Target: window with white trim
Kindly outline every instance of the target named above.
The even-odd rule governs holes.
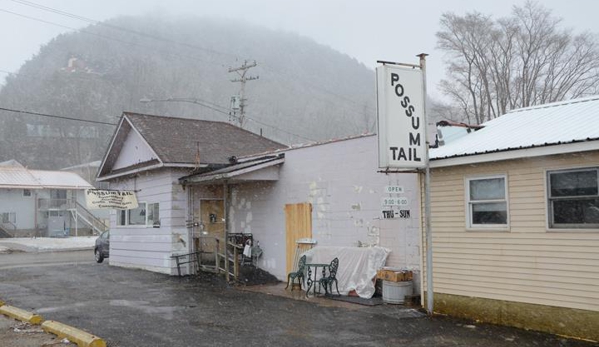
[[[16,213],[14,212],[3,212],[5,213],[0,213],[1,221],[3,223],[12,223],[12,224],[16,223]]]
[[[26,197],[31,197],[32,195],[31,190],[29,189],[23,189],[23,196]]]
[[[467,203],[468,227],[473,228],[479,227],[488,228],[495,227],[506,228],[508,224],[507,189],[507,180],[506,175],[480,178],[471,178],[467,179]]]
[[[159,209],[159,203],[151,203],[139,202],[138,207],[134,209],[124,210],[117,210],[117,226],[159,226],[160,222]]]
[[[594,229],[599,228],[599,168],[585,168],[583,169],[547,171],[548,197],[548,215],[550,228],[583,228]]]

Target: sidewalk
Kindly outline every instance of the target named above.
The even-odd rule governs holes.
[[[0,239],[0,253],[7,253],[12,251],[33,252],[33,253],[40,252],[72,251],[79,250],[86,250],[91,249],[94,247],[97,236],[85,236],[81,237],[55,238],[40,237],[42,238],[14,238]]]

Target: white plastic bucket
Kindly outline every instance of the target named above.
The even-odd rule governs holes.
[[[413,285],[412,281],[394,282],[387,281],[383,281],[383,301],[387,303],[398,304],[403,304],[405,300],[405,295],[412,295],[413,289]]]

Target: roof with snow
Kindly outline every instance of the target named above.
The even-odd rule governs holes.
[[[504,152],[511,152],[500,156],[495,156],[494,160],[509,159],[529,156],[555,154],[550,151],[562,153],[599,149],[599,104],[599,96],[590,97],[513,110],[506,114],[483,124],[483,128],[476,131],[443,146],[430,150],[429,157],[432,161],[431,166],[446,166],[434,162],[448,159],[472,156],[478,157],[467,160],[471,162],[479,161],[482,155]],[[468,163],[464,159],[460,161],[454,160],[453,165]],[[551,149],[543,148],[550,146],[560,146],[559,150],[555,148]],[[532,153],[530,149],[541,149],[545,150]],[[561,146],[579,144],[575,146]]]
[[[16,161],[0,163],[0,188],[17,189],[87,189],[94,187],[78,175],[74,173],[58,171],[31,170],[24,167]]]

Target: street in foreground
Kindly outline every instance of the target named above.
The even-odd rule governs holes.
[[[28,264],[25,258],[19,258],[20,266],[5,266],[15,254],[0,254],[0,298],[12,305],[39,313],[46,319],[57,320],[88,331],[105,339],[109,346],[315,346],[328,345],[349,346],[353,345],[384,346],[394,345],[413,346],[588,346],[592,344],[524,330],[475,323],[443,317],[429,318],[410,309],[392,305],[347,307],[336,305],[322,305],[323,300],[299,300],[260,293],[244,291],[228,285],[220,278],[208,274],[198,277],[178,278],[140,270],[118,268],[84,261],[86,256],[91,260],[94,254],[90,251],[76,253],[73,261],[74,252],[52,253],[53,265]]]

